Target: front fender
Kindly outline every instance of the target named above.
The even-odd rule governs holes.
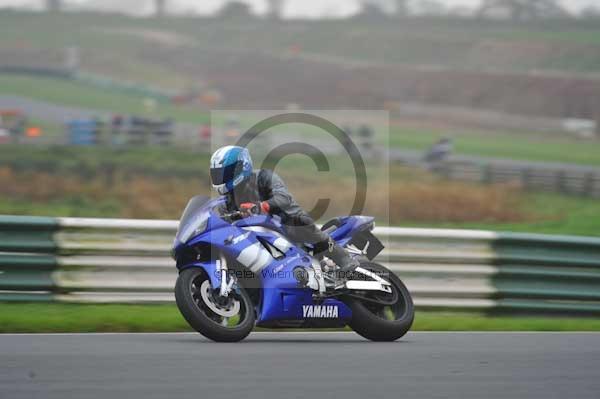
[[[215,261],[210,262],[197,262],[189,264],[179,267],[180,272],[187,269],[192,268],[200,268],[204,270],[208,276],[210,281],[213,288],[218,288],[221,284],[221,273],[219,273],[217,265]]]

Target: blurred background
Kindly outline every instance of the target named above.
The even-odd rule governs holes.
[[[375,182],[389,187],[390,210],[383,223],[399,226],[474,227],[499,230],[590,235],[600,235],[600,36],[600,7],[593,0],[264,0],[242,1],[130,0],[108,1],[78,0],[2,0],[0,6],[0,214],[176,219],[190,196],[209,193],[207,170],[210,142],[234,142],[244,128],[238,110],[364,109],[389,111],[389,130],[357,112],[339,123],[364,150],[369,163],[384,151],[390,156],[389,181]],[[319,191],[345,188],[351,176],[308,182],[306,171],[297,162],[311,162],[301,157],[278,169],[307,209]],[[212,121],[210,111],[232,109]],[[382,218],[375,203],[365,211]]]
[[[211,148],[236,141],[249,125],[248,111],[342,110],[334,120],[359,147],[369,170],[367,214],[376,216],[378,226],[482,229],[486,232],[388,229],[387,264],[407,282],[419,311],[415,329],[504,329],[563,330],[600,329],[597,320],[536,320],[513,318],[516,314],[600,315],[600,239],[570,236],[600,236],[600,4],[595,0],[153,0],[0,0],[0,215],[0,301],[45,301],[49,304],[0,304],[0,331],[168,331],[189,329],[172,303],[176,273],[168,253],[177,222],[155,222],[159,219],[178,219],[190,196],[211,193],[207,171]],[[327,217],[349,212],[355,188],[353,169],[343,153],[327,145],[314,129],[293,125],[274,128],[264,146],[292,141],[308,143],[327,153],[332,171],[319,174],[309,157],[291,154],[277,168],[303,207],[312,209],[316,198],[333,198]],[[439,317],[422,310],[510,312],[508,319],[480,319],[470,314]],[[65,305],[60,302],[167,303],[157,307],[126,305]],[[154,221],[78,219],[56,217],[131,218]],[[541,236],[530,233],[566,234],[570,237]]]

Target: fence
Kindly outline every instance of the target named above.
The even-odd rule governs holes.
[[[515,183],[527,190],[553,192],[569,195],[581,196],[593,198],[600,198],[600,168],[596,167],[565,163],[529,161],[459,155],[453,155],[443,160],[427,163],[423,160],[424,154],[418,151],[390,149],[390,161],[412,166],[425,168],[448,179],[488,184],[499,183]]]
[[[450,123],[456,125],[505,131],[510,130],[520,132],[526,131],[531,132],[539,132],[590,139],[596,138],[598,133],[600,133],[598,123],[590,119],[547,117],[532,116],[471,107],[463,107],[388,101],[384,107],[391,111],[393,116],[423,119],[432,121],[442,121],[446,124]]]
[[[527,190],[555,192],[563,194],[574,195],[596,198],[600,198],[600,169],[596,168],[559,164],[554,165],[513,162],[484,162],[478,162],[455,160],[449,160],[435,166],[435,171],[449,179],[486,183],[503,183],[512,182],[517,183]]]
[[[385,240],[388,247],[379,259],[404,280],[412,293],[418,308],[462,309],[539,312],[559,312],[573,314],[600,314],[600,239],[595,238],[490,232],[486,231],[415,229],[380,227],[374,232]],[[176,277],[174,262],[167,256],[177,225],[175,221],[59,218],[0,216],[0,301],[120,302],[170,302],[174,300],[172,292]]]

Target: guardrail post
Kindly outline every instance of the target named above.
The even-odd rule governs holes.
[[[566,174],[564,170],[558,170],[556,174],[556,191],[563,194],[568,194],[568,190],[566,184]]]
[[[583,186],[583,194],[586,196],[590,197],[594,197],[595,195],[595,183],[596,177],[594,173],[590,171],[586,173]]]
[[[492,164],[484,164],[483,167],[482,173],[482,177],[481,179],[482,183],[489,184],[493,182],[493,168]]]
[[[52,275],[57,267],[56,252],[58,248],[53,236],[59,228],[57,220],[53,218],[18,216],[8,216],[0,215],[0,300],[7,301],[49,301],[53,299],[53,293],[56,287]]]
[[[531,185],[531,180],[533,171],[529,168],[525,168],[521,170],[521,183],[523,187],[527,190],[530,189]]]

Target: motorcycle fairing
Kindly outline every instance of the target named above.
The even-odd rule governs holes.
[[[317,306],[312,297],[313,291],[309,288],[300,288],[293,272],[297,266],[310,268],[312,260],[310,256],[284,238],[277,230],[273,231],[265,228],[265,224],[261,223],[262,230],[251,230],[257,225],[247,225],[243,228],[225,223],[222,227],[201,234],[193,238],[187,245],[210,244],[222,251],[231,259],[235,259],[246,266],[258,276],[261,283],[261,292],[260,299],[257,309],[257,323],[275,320],[303,320],[306,313],[304,306]],[[213,287],[219,287],[221,283],[221,274],[217,261],[188,264],[180,268],[195,267],[200,267],[204,269],[209,277]],[[351,311],[343,302],[331,299],[327,299],[320,305],[334,307],[339,319],[349,320],[351,316]],[[275,259],[260,243],[261,239],[270,243],[285,255],[279,259]]]
[[[229,259],[234,259],[256,274],[260,283],[260,293],[256,311],[258,323],[281,320],[331,319],[335,315],[335,320],[350,320],[352,316],[350,308],[342,302],[331,298],[315,302],[312,289],[300,287],[293,273],[296,267],[312,268],[313,258],[300,247],[293,244],[285,236],[285,229],[278,218],[265,215],[258,215],[239,220],[231,224],[224,220],[210,208],[221,202],[217,200],[210,200],[205,206],[209,215],[204,231],[189,238],[187,242],[175,241],[174,251],[175,255],[184,247],[199,247],[222,252]],[[357,216],[340,218],[338,227],[331,232],[331,237],[343,245],[350,241],[354,232],[365,229],[372,223],[373,218]],[[209,256],[210,260],[206,260],[176,265],[181,270],[191,267],[198,267],[205,270],[213,287],[220,287],[222,277],[220,260],[215,256]],[[269,245],[273,246],[278,251],[270,251]]]

